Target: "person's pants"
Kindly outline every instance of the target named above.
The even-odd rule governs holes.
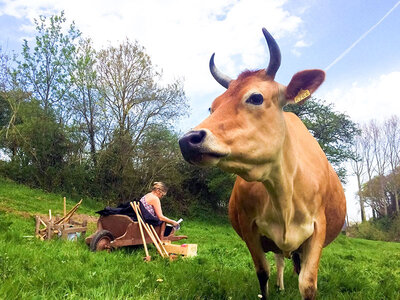
[[[168,236],[171,232],[173,228],[172,226],[166,225],[164,233],[164,236]]]

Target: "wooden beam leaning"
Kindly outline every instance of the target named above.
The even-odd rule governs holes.
[[[65,216],[56,222],[56,224],[61,224],[68,221],[73,215],[79,207],[82,202],[82,198],[66,215],[67,216]]]
[[[145,226],[147,225],[142,219],[139,213],[137,214],[138,222],[141,222],[147,233],[155,246],[157,250],[164,259],[165,257],[165,256],[160,247],[156,239],[149,228]],[[138,207],[136,205],[138,204],[130,202],[131,205],[133,209],[139,211]]]
[[[138,220],[139,226],[140,231],[144,247],[146,256],[145,259],[146,261],[150,261],[151,257],[150,257],[148,252],[147,245],[144,234],[141,222],[139,221],[139,217],[140,217],[138,212],[136,208],[137,207],[133,205],[131,201],[130,204],[131,205],[133,209],[136,214]]]
[[[67,216],[66,215],[66,197],[64,197],[63,200],[63,217]]]
[[[155,231],[154,227],[153,226],[148,224],[144,222],[144,226],[147,227],[148,231],[149,233],[149,231],[153,234],[155,239],[157,240],[158,246],[160,248],[161,252],[165,252],[164,253],[168,258],[169,254],[165,249],[165,248],[162,243],[158,235]],[[137,209],[141,216],[142,215],[139,204],[137,203],[135,203],[135,205],[137,208]],[[157,245],[156,246],[157,248]]]
[[[141,217],[140,218],[140,219],[142,223],[143,224],[146,231],[150,237],[153,243],[156,247],[158,251],[163,258],[165,258],[165,255],[162,250],[157,240],[153,234],[149,226],[149,224],[145,223]],[[140,212],[139,217],[141,214],[139,204],[135,203],[138,211]],[[167,256],[168,258],[168,255]]]
[[[156,238],[160,246],[160,247],[164,253],[168,256],[169,256],[169,254],[167,250],[165,248],[160,238],[154,228],[153,225],[150,225],[150,227]]]
[[[39,234],[40,224],[41,224],[40,222],[40,218],[39,216],[35,216],[35,222],[36,220],[35,227],[35,236],[37,236],[38,238]]]

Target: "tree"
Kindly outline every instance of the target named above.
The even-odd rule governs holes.
[[[104,148],[101,152],[102,160],[100,169],[109,175],[98,174],[107,182],[112,179],[111,187],[118,197],[126,199],[130,197],[131,183],[137,168],[135,161],[142,158],[136,156],[143,141],[144,134],[151,128],[157,128],[156,124],[161,124],[165,127],[172,127],[173,123],[187,112],[187,101],[180,81],[175,81],[165,86],[161,86],[161,75],[153,66],[149,57],[138,43],[127,40],[117,47],[110,47],[98,53],[97,60],[98,87],[101,101],[103,104],[104,118],[109,125],[108,130],[104,132],[105,139]],[[118,187],[114,184],[118,185],[122,188],[117,192]]]
[[[36,100],[22,101],[16,114],[16,120],[10,128],[7,139],[7,142],[12,145],[13,154],[10,162],[8,166],[8,175],[15,180],[22,182],[48,190],[53,190],[60,186],[62,182],[62,171],[67,161],[66,156],[71,152],[74,145],[69,136],[65,127],[57,122],[55,116],[48,115],[40,105],[39,101]]]
[[[176,81],[164,87],[160,86],[161,78],[161,74],[155,70],[149,57],[138,43],[126,40],[118,47],[110,47],[99,52],[97,69],[99,77],[98,87],[103,98],[107,109],[108,117],[112,119],[111,128],[112,132],[118,129],[119,134],[123,134],[129,131],[132,135],[133,139],[133,147],[137,144],[146,128],[152,124],[160,123],[171,124],[180,117],[186,114],[187,110],[186,98],[180,81]]]
[[[151,188],[154,181],[171,181],[179,176],[176,166],[181,159],[181,153],[178,144],[178,135],[164,126],[160,125],[153,125],[146,129],[146,130],[141,141],[137,147],[134,157],[134,163],[135,169],[139,171],[142,183],[139,185],[143,186],[143,192],[148,190]]]
[[[96,51],[94,50],[90,39],[84,39],[86,40],[81,40],[77,51],[78,52],[71,77],[74,87],[74,92],[72,96],[72,108],[74,112],[74,117],[79,126],[87,137],[92,161],[95,167],[97,163],[96,152],[96,137],[100,127],[99,123],[101,116],[100,96],[97,87],[96,58]]]
[[[10,58],[0,50],[0,138],[0,148],[2,148],[12,157],[16,154],[17,148],[15,140],[9,138],[10,132],[15,124],[18,124],[20,121],[17,116],[18,111],[20,106],[25,100],[29,98],[29,94],[22,91],[16,82],[10,67]]]
[[[386,217],[388,214],[387,204],[385,196],[385,187],[384,178],[387,166],[387,162],[386,158],[388,153],[388,147],[387,143],[382,134],[382,129],[378,125],[375,120],[371,120],[369,124],[370,129],[372,134],[372,143],[378,177],[380,189],[381,203],[383,207],[383,213]]]
[[[364,173],[364,158],[362,145],[362,141],[360,135],[355,138],[354,144],[352,148],[354,155],[352,159],[350,161],[353,172],[353,173],[356,177],[358,186],[358,192],[360,207],[361,217],[361,221],[364,222],[366,221],[365,206],[363,197],[362,192],[362,177]]]
[[[295,113],[300,118],[311,133],[316,139],[325,153],[328,159],[335,169],[342,182],[345,182],[346,170],[342,163],[353,157],[352,146],[354,138],[359,132],[355,123],[346,115],[342,113],[335,112],[332,104],[327,104],[322,100],[312,98],[307,100],[304,105],[287,105],[284,110]]]
[[[362,127],[361,141],[360,150],[363,154],[363,161],[368,177],[362,188],[362,195],[365,199],[365,202],[369,204],[372,209],[374,219],[375,218],[390,216],[398,213],[399,202],[398,204],[400,180],[399,171],[400,171],[399,160],[400,141],[399,122],[397,117],[393,116],[380,124],[373,120]]]
[[[7,55],[3,53],[0,47],[0,127],[1,129],[5,128],[8,124],[11,118],[11,109],[10,105],[7,100],[7,94],[10,77],[9,70],[9,59]]]
[[[394,204],[397,214],[400,214],[399,203],[399,197],[398,195],[400,191],[399,173],[400,169],[400,121],[397,116],[393,116],[384,122],[383,131],[388,149],[387,158],[391,173],[389,179],[389,185],[390,189],[394,196]]]
[[[22,61],[16,60],[17,66],[16,72],[18,76],[19,84],[28,92],[32,93],[32,97],[38,100],[45,113],[55,110],[57,116],[63,120],[69,117],[69,110],[68,112],[71,84],[72,86],[70,75],[73,64],[76,47],[75,40],[80,36],[80,32],[76,28],[74,23],[70,24],[68,30],[64,33],[63,26],[65,25],[66,19],[63,12],[59,15],[55,15],[48,18],[40,15],[39,20],[35,19],[37,34],[35,38],[35,45],[32,50],[27,40],[24,40],[22,51]]]

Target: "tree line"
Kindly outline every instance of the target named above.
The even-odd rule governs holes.
[[[195,204],[200,204],[204,201],[213,206],[226,205],[229,190],[235,178],[216,170],[206,170],[190,167],[182,160],[177,141],[180,134],[174,124],[189,113],[189,106],[181,78],[166,84],[161,72],[152,62],[144,47],[137,42],[126,39],[117,46],[112,45],[100,50],[95,49],[91,40],[83,37],[73,22],[69,25],[63,13],[47,17],[41,16],[36,21],[36,35],[33,43],[23,42],[21,54],[12,56],[0,52],[0,149],[8,159],[0,162],[1,175],[23,183],[49,191],[61,191],[76,195],[93,197],[106,202],[116,203],[139,197],[151,187],[153,181],[165,181],[170,188],[170,200],[165,203],[166,209],[184,210]]]
[[[216,168],[206,169],[191,166],[183,161],[177,142],[181,134],[174,124],[189,113],[188,101],[181,78],[166,84],[161,72],[152,62],[144,47],[137,42],[126,39],[118,45],[112,45],[99,50],[94,47],[90,38],[85,38],[73,22],[68,24],[66,16],[62,13],[48,17],[40,16],[36,21],[36,34],[33,42],[24,41],[20,55],[8,55],[0,51],[0,150],[8,159],[0,161],[0,175],[28,185],[50,191],[62,191],[72,195],[92,197],[104,202],[113,204],[139,197],[149,189],[153,181],[164,181],[171,189],[163,204],[166,210],[187,213],[194,206],[199,213],[205,207],[226,208],[235,177]],[[353,140],[359,131],[356,125],[347,115],[335,112],[332,105],[313,98],[301,106],[289,106],[285,109],[298,115],[320,144],[342,180],[346,179],[345,161],[353,156]]]
[[[393,116],[380,123],[374,120],[361,126],[361,134],[356,137],[353,149],[355,155],[351,162],[353,172],[357,179],[358,187],[358,194],[362,221],[366,221],[366,207],[370,207],[374,219],[378,218],[395,216],[400,214],[399,204],[400,184],[400,120],[398,116]]]

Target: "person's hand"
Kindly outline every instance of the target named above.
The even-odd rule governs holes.
[[[179,230],[180,228],[180,224],[174,221],[173,224],[173,226],[175,230]]]

